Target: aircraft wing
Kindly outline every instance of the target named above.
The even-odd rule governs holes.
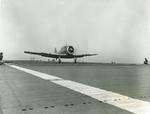
[[[82,54],[80,55],[74,55],[74,57],[79,58],[87,56],[94,56],[99,54]]]
[[[35,52],[24,51],[24,53],[31,54],[38,55],[46,57],[57,58],[60,56],[56,54],[45,53],[41,53]]]
[[[59,54],[43,53],[36,52],[24,51],[24,53],[31,54],[38,55],[46,57],[55,58],[60,58],[58,57],[63,58],[79,58],[87,56],[92,56],[97,55],[99,54],[87,54],[73,55]]]

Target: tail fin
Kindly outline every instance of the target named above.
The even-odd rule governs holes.
[[[54,52],[57,53],[57,49],[55,47]]]
[[[3,57],[3,53],[1,51],[0,56],[0,61],[2,61]]]

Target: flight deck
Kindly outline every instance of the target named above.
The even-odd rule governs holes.
[[[150,66],[148,65],[122,65],[100,64],[90,64],[77,63],[79,64],[63,63],[60,64],[56,63],[33,61],[14,61],[11,63],[5,64],[0,66],[0,114],[130,114],[137,113],[150,114],[149,110],[142,110],[145,109],[149,109],[150,103]],[[97,95],[92,93],[97,92]],[[140,109],[137,108],[140,107]]]

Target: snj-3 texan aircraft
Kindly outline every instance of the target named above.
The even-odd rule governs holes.
[[[61,59],[63,58],[64,59],[74,59],[74,63],[78,62],[77,61],[77,58],[81,58],[86,56],[90,56],[99,55],[97,54],[80,54],[78,55],[74,54],[75,50],[73,46],[63,46],[58,53],[55,47],[55,53],[54,54],[50,53],[40,53],[36,52],[24,51],[24,53],[31,54],[39,55],[44,57],[55,58],[57,60],[58,58],[58,62],[61,63]]]

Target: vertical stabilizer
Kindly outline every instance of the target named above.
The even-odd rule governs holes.
[[[55,53],[57,54],[57,49],[55,47],[54,52]]]

